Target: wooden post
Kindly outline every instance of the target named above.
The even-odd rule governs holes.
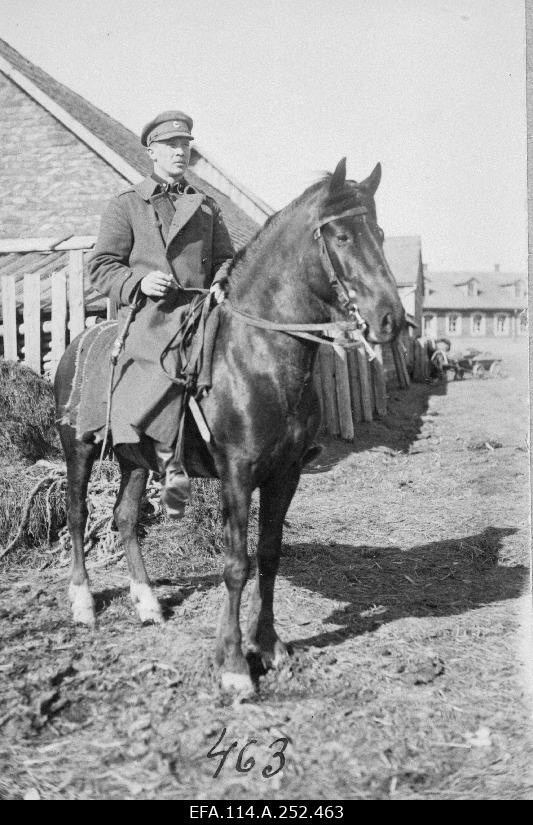
[[[352,415],[354,426],[363,421],[363,415],[361,395],[360,381],[358,361],[356,351],[352,349],[347,352],[348,360],[348,367],[350,383],[350,393],[351,399]]]
[[[5,274],[2,278],[2,300],[3,334],[4,356],[5,360],[17,360],[18,356],[17,347],[17,327],[16,310],[15,281],[14,277]]]
[[[51,375],[54,375],[59,361],[66,347],[67,294],[66,283],[66,270],[61,270],[53,273],[51,277],[52,306],[51,311],[52,328],[51,357]]]
[[[405,361],[405,357],[402,344],[396,339],[392,344],[392,351],[398,380],[400,388],[404,389],[410,386],[410,380]]]
[[[83,250],[70,250],[69,254],[68,277],[69,313],[70,340],[72,340],[85,329],[84,281],[83,270]]]
[[[335,373],[335,382],[340,434],[343,439],[353,441],[354,437],[354,428],[352,415],[349,378],[347,360],[334,353]]]
[[[24,360],[27,365],[40,375],[41,369],[41,339],[40,316],[40,279],[38,274],[36,275],[30,273],[23,276],[23,299],[24,303],[23,312],[24,334]]]
[[[415,339],[414,344],[414,372],[413,377],[416,382],[424,382],[426,375],[426,350],[422,343],[419,339]]]
[[[369,364],[366,354],[363,350],[357,349],[357,356],[359,369],[359,373],[362,407],[363,421],[370,422],[373,420],[373,410],[371,388]]]
[[[321,346],[319,350],[320,368],[324,407],[327,432],[331,435],[338,436],[340,431],[336,398],[334,371],[334,354],[332,349],[327,346]]]
[[[382,417],[387,415],[387,403],[386,384],[383,363],[383,353],[381,345],[375,345],[374,350],[376,358],[371,363],[371,368],[374,388],[375,406],[376,412],[378,416]]]

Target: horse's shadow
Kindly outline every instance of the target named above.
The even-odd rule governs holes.
[[[294,544],[284,548],[281,574],[298,586],[317,592],[322,596],[346,604],[329,615],[325,621],[338,627],[312,636],[290,639],[292,647],[323,646],[341,643],[347,639],[377,629],[380,625],[408,617],[433,617],[459,615],[490,603],[519,597],[527,587],[528,571],[524,566],[507,567],[497,564],[503,537],[515,534],[518,529],[489,527],[482,532],[459,539],[433,542],[403,550],[397,547],[375,547],[346,545],[324,546],[313,544]]]
[[[405,618],[438,617],[460,615],[494,602],[516,599],[526,591],[529,573],[524,565],[510,566],[500,565],[498,561],[503,539],[518,532],[518,528],[487,527],[484,531],[458,539],[438,541],[414,546],[407,550],[394,546],[379,547],[342,544],[326,545],[307,543],[284,545],[280,574],[297,586],[317,593],[322,597],[345,604],[324,619],[323,624],[336,626],[314,635],[287,639],[291,648],[322,647],[339,644],[350,638],[378,629],[381,625]],[[220,574],[211,574],[173,578],[155,578],[153,582],[165,619],[171,619],[186,599],[194,593],[218,587],[221,581]],[[94,593],[96,612],[101,613],[117,598],[128,594],[128,586],[119,586]]]
[[[407,452],[417,442],[425,422],[424,416],[428,415],[429,401],[432,396],[447,394],[447,382],[433,382],[429,383],[413,383],[406,391],[392,385],[388,385],[387,415],[373,421],[354,425],[355,434],[353,442],[348,442],[320,433],[318,439],[323,446],[323,452],[305,468],[304,473],[319,473],[328,471],[340,461],[351,454],[378,448],[384,448],[400,452]],[[430,413],[431,417],[436,417],[436,413]]]

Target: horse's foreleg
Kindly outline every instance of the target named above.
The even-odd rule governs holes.
[[[257,568],[248,621],[247,636],[249,647],[260,655],[265,666],[277,666],[286,655],[285,645],[279,640],[274,625],[273,603],[275,579],[278,571],[284,519],[299,482],[300,468],[295,466],[281,478],[278,474],[260,487],[259,537],[257,552]]]
[[[132,601],[142,622],[160,623],[162,619],[161,609],[157,599],[153,592],[145,567],[138,540],[137,528],[141,499],[146,487],[148,472],[143,468],[136,467],[118,457],[121,471],[121,483],[114,511],[114,520],[120,534],[126,556],[130,577],[130,593]]]
[[[63,431],[61,435],[67,461],[67,523],[71,539],[71,564],[69,594],[73,618],[75,623],[93,627],[95,623],[94,601],[89,588],[89,583],[85,565],[84,544],[84,536],[88,513],[86,500],[88,483],[95,454],[94,445],[75,441],[69,432]]]
[[[248,665],[242,651],[242,636],[240,626],[240,608],[242,592],[248,577],[250,564],[247,552],[247,536],[251,489],[235,470],[232,477],[223,479],[221,493],[225,543],[224,580],[228,591],[220,619],[217,637],[217,663],[222,666],[221,682],[224,689],[245,693],[254,692]]]

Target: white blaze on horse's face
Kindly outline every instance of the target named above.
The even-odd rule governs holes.
[[[378,163],[370,176],[359,184],[345,179],[346,170],[345,159],[339,163],[330,181],[327,211],[332,210],[332,219],[323,226],[323,233],[333,266],[349,300],[346,310],[353,318],[363,318],[367,326],[366,333],[368,340],[374,343],[384,343],[394,339],[404,322],[404,312],[395,281],[384,255],[383,248],[384,235],[377,223],[374,196],[381,178],[381,167]]]

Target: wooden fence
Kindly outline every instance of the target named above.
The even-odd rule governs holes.
[[[318,361],[315,373],[315,383],[321,405],[323,427],[327,433],[349,441],[353,441],[357,424],[368,422],[387,414],[387,390],[395,380],[400,388],[407,388],[410,383],[405,354],[404,345],[399,341],[391,345],[378,345],[374,346],[375,358],[370,361],[363,350],[349,350],[343,359],[330,347],[320,347]],[[395,367],[395,376],[388,375],[384,363],[384,356],[388,348]]]
[[[60,358],[68,343],[87,327],[95,323],[98,317],[111,317],[111,303],[88,292],[84,280],[84,258],[94,241],[93,237],[74,237],[61,241],[50,239],[30,239],[25,242],[0,241],[0,270],[2,321],[0,329],[3,347],[3,357],[8,360],[21,360],[38,373],[43,372],[52,378]],[[28,253],[41,253],[31,256],[31,266],[25,262]]]
[[[33,369],[52,378],[60,358],[68,343],[87,327],[104,317],[111,317],[112,308],[109,301],[91,292],[84,279],[84,258],[94,243],[94,237],[61,239],[30,239],[26,241],[0,241],[0,267],[3,358],[10,360],[22,360]],[[341,359],[331,347],[321,347],[314,378],[320,399],[324,429],[330,434],[352,441],[356,425],[387,414],[387,387],[395,383],[402,388],[409,387],[410,375],[416,380],[424,380],[427,375],[427,361],[423,345],[406,335],[391,345],[375,346],[375,357],[371,362],[363,350],[351,350]]]

